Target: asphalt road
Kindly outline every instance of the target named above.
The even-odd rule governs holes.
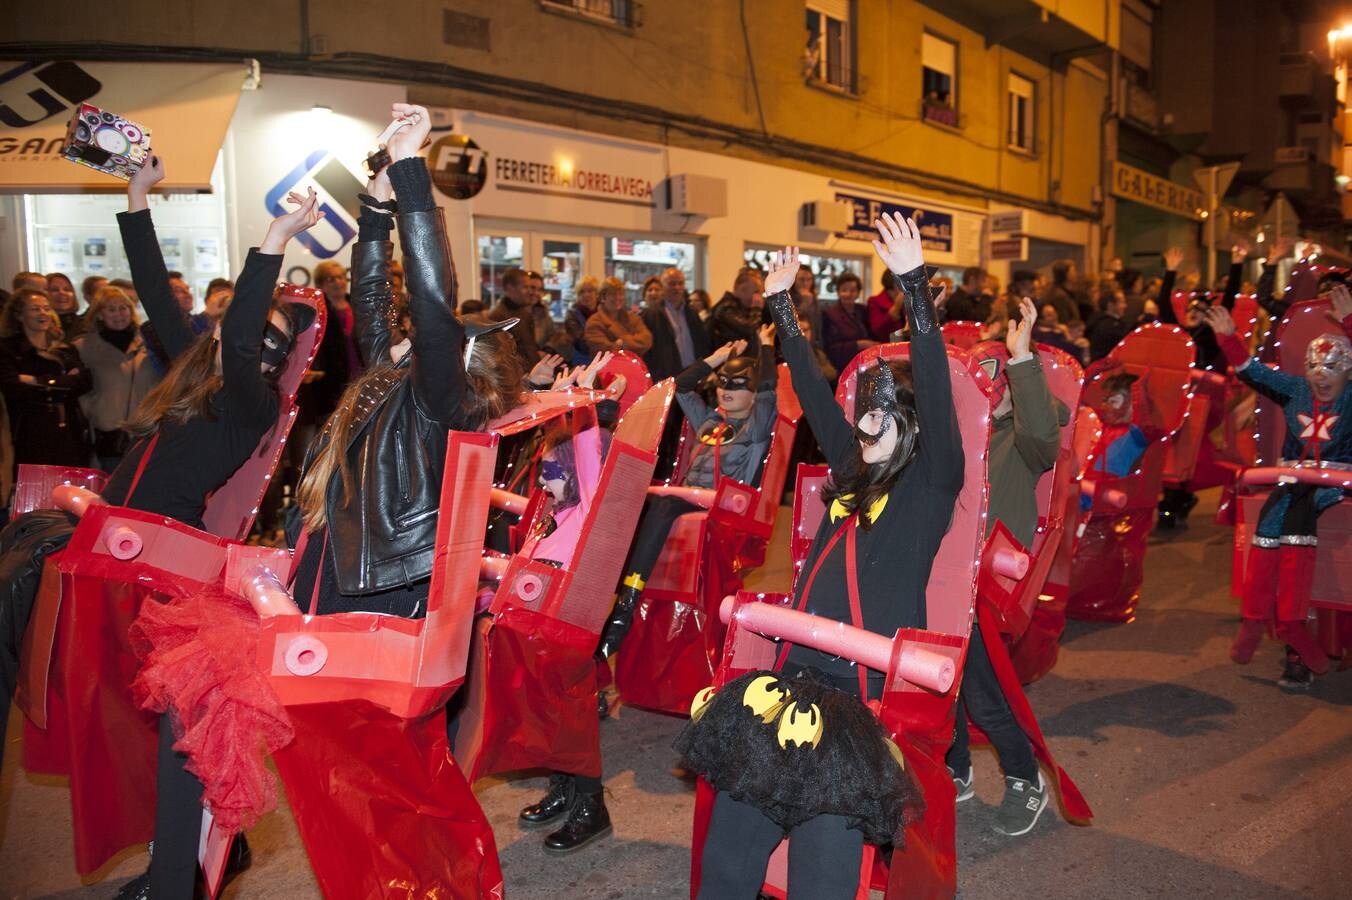
[[[1267,642],[1247,669],[1230,664],[1226,649],[1238,619],[1227,592],[1231,533],[1208,522],[1214,497],[1205,497],[1190,530],[1151,545],[1138,621],[1124,627],[1071,623],[1056,670],[1029,690],[1032,702],[1058,759],[1074,776],[1097,815],[1091,827],[1071,827],[1049,810],[1030,835],[1011,840],[990,831],[1003,787],[993,754],[976,751],[976,798],[959,809],[959,889],[964,898],[1125,898],[1148,897],[1301,898],[1346,897],[1352,880],[1352,670],[1320,679],[1308,695],[1290,696],[1276,690],[1280,647]],[[570,900],[574,898],[686,898],[693,785],[674,774],[671,743],[681,721],[624,707],[602,728],[609,802],[615,835],[564,860],[544,856],[538,834],[518,830],[515,813],[543,790],[543,777],[485,780],[476,789],[496,833],[510,900]],[[85,885],[73,873],[68,793],[60,780],[30,777],[15,767],[16,747],[9,747],[0,777],[0,897],[103,898],[146,865],[144,849],[130,850]],[[250,834],[255,863],[225,892],[228,897],[303,898],[318,894],[294,827],[285,808],[271,814]],[[758,575],[757,584],[768,589],[786,585],[788,568],[781,553]],[[21,731],[11,718],[10,739]]]

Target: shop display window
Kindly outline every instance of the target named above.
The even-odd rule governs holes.
[[[870,283],[868,260],[863,257],[824,254],[800,251],[800,262],[808,266],[813,271],[816,282],[818,297],[820,301],[833,301],[837,299],[835,288],[835,277],[848,270],[859,276],[864,285],[866,295],[875,292],[880,288]],[[772,256],[782,248],[748,246],[744,252],[745,264],[763,270],[768,270]]]
[[[699,245],[689,242],[679,242],[647,238],[608,236],[605,240],[605,275],[617,277],[625,282],[627,301],[631,307],[641,308],[643,283],[650,277],[659,275],[668,268],[675,267],[684,272],[688,290],[697,287],[697,260]]]

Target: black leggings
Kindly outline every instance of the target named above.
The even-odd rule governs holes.
[[[947,765],[957,773],[963,773],[971,766],[967,716],[987,735],[996,751],[1005,775],[1036,782],[1038,777],[1038,766],[1029,740],[1016,721],[1005,697],[983,642],[979,627],[973,627],[959,696],[968,715],[960,709],[956,717],[955,739],[946,757]]]
[[[654,496],[646,501],[633,541],[628,564],[625,569],[625,575],[637,574],[645,581],[649,578],[666,544],[674,523],[679,517],[688,513],[702,511],[702,507],[681,498],[670,496]]]
[[[763,884],[769,857],[786,833],[755,807],[718,792],[703,851],[699,900],[755,900]],[[789,832],[788,889],[789,900],[853,900],[857,893],[863,848],[863,833],[849,827],[844,816],[818,815]]]
[[[192,897],[194,893],[202,815],[202,783],[184,768],[187,756],[173,751],[175,738],[168,714],[160,716],[157,773],[157,799],[154,842],[150,868],[151,898],[173,900]]]

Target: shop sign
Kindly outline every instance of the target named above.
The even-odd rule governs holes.
[[[649,179],[620,172],[586,168],[565,157],[552,162],[545,162],[497,155],[493,161],[493,176],[498,189],[583,197],[589,199],[649,206],[653,206],[653,183]]]
[[[953,249],[953,215],[904,204],[900,204],[868,197],[837,193],[834,199],[851,205],[852,214],[846,235],[871,239],[877,236],[872,223],[883,213],[890,213],[910,219],[919,227],[923,249],[952,253]]]
[[[1161,209],[1195,221],[1201,221],[1200,210],[1204,209],[1205,203],[1199,191],[1114,160],[1113,171],[1112,193],[1117,197]]]
[[[993,213],[989,216],[990,231],[994,233],[1022,233],[1025,229],[1025,216],[1023,210],[1015,210]]]
[[[309,187],[315,187],[324,222],[329,228],[301,231],[295,239],[319,259],[333,258],[357,235],[356,224],[360,211],[357,196],[367,188],[356,176],[327,149],[316,149],[308,154],[265,194],[264,204],[272,218],[280,217],[294,211],[295,206],[285,202],[285,198],[293,191],[303,196]]]
[[[438,139],[429,150],[427,160],[432,180],[437,189],[452,199],[463,200],[476,196],[482,189],[487,179],[487,154],[468,136],[457,134],[449,134]]]
[[[1008,238],[1006,239],[995,239],[990,242],[990,260],[996,261],[1023,260],[1028,258],[1028,238]]]

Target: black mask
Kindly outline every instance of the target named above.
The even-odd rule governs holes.
[[[896,382],[891,368],[880,357],[874,367],[866,369],[857,374],[854,409],[855,433],[860,443],[866,446],[873,446],[890,430],[898,411],[896,401]],[[880,429],[874,434],[863,431],[858,424],[868,413],[876,410],[885,413]]]
[[[276,369],[284,363],[290,351],[293,338],[270,321],[266,324],[261,350],[261,363],[271,369]]]

